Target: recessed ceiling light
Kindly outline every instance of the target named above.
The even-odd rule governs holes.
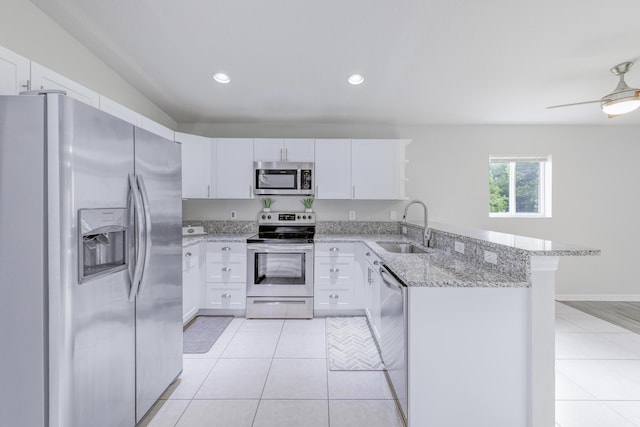
[[[231,79],[230,78],[227,74],[221,73],[215,73],[213,76],[214,80],[222,84],[226,84],[230,83]]]
[[[348,80],[349,84],[354,85],[359,85],[363,83],[364,82],[364,78],[362,75],[358,74],[354,74],[350,76],[349,76]]]

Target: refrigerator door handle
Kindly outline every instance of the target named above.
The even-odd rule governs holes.
[[[149,263],[151,252],[152,243],[151,236],[151,219],[149,199],[143,177],[142,175],[136,175],[137,180],[144,212],[144,228],[145,232],[144,243],[144,260],[142,268],[142,277],[137,292],[140,296],[144,288],[144,271]]]
[[[139,191],[135,178],[133,174],[129,174],[129,185],[133,201],[133,208],[135,215],[135,227],[136,231],[135,246],[135,265],[129,296],[129,301],[133,302],[138,291],[142,276],[143,270],[143,265],[142,261],[144,256],[143,251],[145,247],[142,243],[145,237],[143,224],[144,222],[144,215],[142,203],[142,198]]]

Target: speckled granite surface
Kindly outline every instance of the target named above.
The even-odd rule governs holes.
[[[383,262],[409,287],[529,287],[530,284],[526,274],[522,271],[513,273],[500,271],[493,268],[488,268],[469,260],[460,259],[441,249],[429,248],[427,253],[421,254],[397,254],[386,251],[375,242],[379,241],[400,243],[405,242],[416,243],[405,235],[399,234],[316,234],[314,241],[318,243],[361,242],[365,244],[380,257]]]
[[[256,233],[211,233],[201,236],[187,236],[183,237],[183,242],[182,246],[185,247],[202,241],[221,242],[233,242],[246,243],[247,239]]]

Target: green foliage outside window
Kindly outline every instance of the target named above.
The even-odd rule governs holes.
[[[540,213],[540,161],[490,161],[489,166],[489,207],[491,213]],[[510,193],[510,185],[514,186],[513,192]],[[510,194],[514,195],[515,200],[510,200]],[[515,172],[515,177],[509,176]]]

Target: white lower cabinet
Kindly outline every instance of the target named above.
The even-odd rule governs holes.
[[[203,285],[204,281],[202,265],[203,261],[202,253],[203,242],[198,242],[182,248],[183,259],[183,324],[187,323],[195,316],[199,309],[203,304],[203,298],[204,290]]]
[[[381,277],[379,273],[380,263],[379,257],[371,251],[365,252],[366,262],[365,264],[366,270],[364,277],[365,282],[364,284],[365,290],[364,294],[365,306],[365,312],[375,336],[379,343],[381,338],[380,332],[381,328],[381,306],[380,295]]]
[[[355,274],[355,243],[315,243],[314,281],[314,309],[322,310],[355,309],[355,302],[354,284]]]
[[[206,274],[205,309],[245,309],[246,305],[246,243],[232,242],[208,242],[206,252]]]

